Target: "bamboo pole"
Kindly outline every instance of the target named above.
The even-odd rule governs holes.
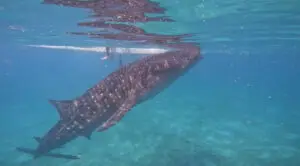
[[[79,51],[98,52],[104,53],[108,53],[108,51],[111,53],[118,53],[122,54],[126,53],[135,54],[157,54],[164,53],[168,51],[167,49],[155,48],[127,48],[117,47],[113,48],[109,47],[83,47],[71,46],[53,45],[28,45],[26,46],[33,47],[43,48],[54,49],[70,50]]]

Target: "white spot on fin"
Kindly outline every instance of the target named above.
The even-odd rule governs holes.
[[[74,108],[73,100],[59,100],[61,101],[55,100],[49,100],[49,101],[57,110],[60,116],[60,119],[63,120],[70,119],[73,115],[75,111],[75,106]]]

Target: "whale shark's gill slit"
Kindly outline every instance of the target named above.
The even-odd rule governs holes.
[[[61,121],[62,120],[67,120],[74,116],[76,110],[73,103],[73,100],[49,100],[49,101],[56,109],[60,116]]]

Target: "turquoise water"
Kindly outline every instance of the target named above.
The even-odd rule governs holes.
[[[189,72],[170,87],[152,100],[146,102],[130,111],[116,126],[102,133],[94,133],[90,141],[81,137],[56,151],[69,154],[81,154],[81,159],[72,161],[45,157],[33,160],[31,156],[16,151],[14,147],[21,146],[33,148],[37,145],[32,136],[42,136],[59,118],[55,109],[48,103],[47,99],[68,99],[81,94],[111,72],[117,69],[117,62],[100,60],[101,53],[28,47],[32,44],[40,45],[103,46],[106,41],[79,36],[65,34],[71,31],[80,31],[85,28],[75,26],[78,22],[86,19],[89,11],[85,9],[72,8],[42,4],[36,0],[22,2],[14,1],[0,2],[0,41],[1,45],[0,68],[0,109],[1,136],[0,143],[0,166],[38,166],[77,165],[92,166],[96,165],[115,166],[203,166],[300,166],[300,144],[299,114],[300,84],[300,39],[300,18],[299,1],[294,0],[252,1],[237,0],[225,1],[218,0],[212,1],[177,1],[163,0],[159,1],[167,10],[166,14],[176,21],[171,23],[146,23],[139,26],[150,32],[168,34],[195,33],[189,40],[200,44],[203,60]],[[123,59],[131,59],[131,55]]]

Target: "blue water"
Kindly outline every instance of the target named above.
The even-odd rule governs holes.
[[[103,133],[93,133],[91,142],[81,137],[56,151],[69,154],[81,154],[81,159],[73,161],[43,157],[34,161],[31,156],[16,151],[14,147],[21,146],[33,148],[37,145],[32,136],[42,136],[59,118],[55,109],[48,103],[48,99],[68,99],[80,95],[87,89],[102,79],[111,72],[117,69],[117,63],[113,61],[101,61],[99,53],[39,48],[33,48],[25,45],[34,44],[88,46],[102,45],[103,41],[84,37],[66,35],[66,31],[83,30],[76,26],[77,22],[86,19],[88,10],[62,7],[51,5],[42,5],[38,0],[21,1],[0,1],[0,56],[0,166],[55,166],[59,165],[90,166],[98,165],[113,166],[257,166],[300,166],[300,160],[300,101],[300,37],[300,2],[296,0],[251,1],[237,0],[224,1],[220,0],[208,1],[187,0],[183,1],[159,0],[162,6],[168,8],[167,14],[177,21],[173,23],[151,23],[140,26],[151,32],[172,34],[185,33],[197,33],[191,40],[199,43],[204,59],[188,73],[155,98],[133,109],[117,125]]]

